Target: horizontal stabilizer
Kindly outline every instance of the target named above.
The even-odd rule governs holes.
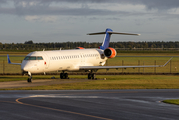
[[[137,34],[127,33],[121,33],[117,32],[107,31],[107,33],[111,34],[115,34],[126,35],[134,35],[139,36],[141,34]],[[97,32],[99,33],[90,33],[86,35],[95,35],[106,34],[106,32]]]
[[[114,34],[127,35],[134,35],[139,36],[141,34],[136,34],[128,33],[124,33],[114,32],[108,31],[109,34]]]
[[[90,33],[86,35],[97,35],[102,34],[106,34],[106,32],[100,32],[96,33]]]

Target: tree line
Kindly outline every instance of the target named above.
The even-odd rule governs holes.
[[[0,43],[0,50],[34,50],[51,49],[73,49],[77,47],[92,48],[97,48],[102,45],[101,44],[100,42],[91,42],[93,43],[85,42],[61,42],[43,43],[35,43],[32,40],[28,41],[24,42],[26,43]],[[141,48],[179,48],[179,43],[178,41],[172,42],[167,42],[161,41],[163,42],[158,41],[155,41],[151,42],[110,42],[109,45],[110,47],[115,48],[126,48],[130,49]]]

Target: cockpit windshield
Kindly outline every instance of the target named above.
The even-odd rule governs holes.
[[[27,56],[23,59],[26,60],[43,60],[43,57],[41,56]]]

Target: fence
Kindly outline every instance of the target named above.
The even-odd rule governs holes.
[[[136,68],[118,69],[112,69],[108,70],[104,69],[98,71],[98,72],[103,73],[156,73],[154,74],[161,73],[178,73],[179,71],[179,60],[171,60],[165,67],[153,68]],[[114,60],[110,59],[112,60],[108,60],[106,64],[108,66],[126,66],[149,65],[162,65],[166,63],[168,59],[164,60],[131,60],[123,59],[119,60],[113,59]],[[0,60],[0,74],[21,74],[21,66],[19,65],[11,65],[7,63],[7,60]],[[15,61],[12,62],[16,63],[21,63],[22,61],[23,60],[19,60]],[[57,71],[53,71],[55,72],[50,72],[53,73],[57,73]]]
[[[164,67],[160,67],[144,68],[131,68],[123,69],[125,68],[121,69],[115,70],[116,69],[112,70],[107,71],[107,72],[111,72],[126,73],[155,73],[153,74],[162,73],[178,73],[179,69],[179,61],[177,60],[172,60]],[[113,62],[113,63],[112,65],[111,61],[106,62],[107,66],[109,65],[128,66],[137,66],[154,65],[163,65],[168,61],[164,60],[135,60],[131,61],[131,60],[129,61],[125,60],[121,60],[119,61],[118,62],[118,63]],[[104,72],[105,72],[104,70],[100,70]],[[119,64],[120,63],[122,64]]]

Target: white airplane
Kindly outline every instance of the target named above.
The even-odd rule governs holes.
[[[114,58],[117,54],[115,49],[110,47],[109,46],[110,38],[112,34],[131,35],[135,35],[137,36],[141,34],[122,33],[114,32],[110,29],[108,27],[105,32],[93,33],[88,34],[88,35],[92,35],[105,34],[104,40],[102,44],[99,48],[87,49],[80,47],[70,50],[64,50],[44,51],[37,51],[29,53],[22,62],[23,63],[11,63],[9,56],[10,55],[7,55],[8,63],[10,64],[21,65],[21,69],[24,73],[28,73],[29,78],[28,78],[27,82],[31,82],[32,76],[32,74],[37,73],[43,73],[53,71],[62,71],[60,75],[61,80],[62,79],[67,79],[69,74],[65,72],[68,71],[80,71],[89,72],[88,77],[88,79],[95,79],[95,72],[100,69],[108,69],[129,68],[134,68],[155,67],[163,67],[167,65],[168,63],[172,58],[163,65],[159,65],[139,66],[104,66],[106,62],[106,60],[110,58]]]

